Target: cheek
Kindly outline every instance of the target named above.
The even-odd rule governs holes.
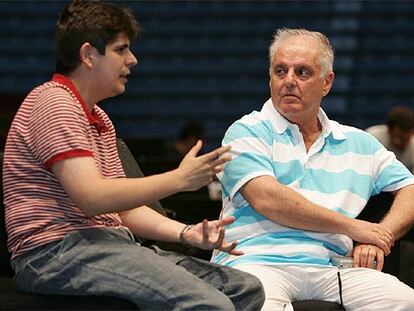
[[[269,83],[269,86],[271,93],[275,95],[279,93],[279,91],[281,88],[281,83],[277,83],[279,82],[275,79],[271,79]]]

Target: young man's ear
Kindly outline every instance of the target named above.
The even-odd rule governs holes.
[[[82,63],[88,68],[92,68],[92,59],[94,55],[93,55],[95,51],[94,47],[88,42],[86,42],[81,46],[80,51],[80,58]]]

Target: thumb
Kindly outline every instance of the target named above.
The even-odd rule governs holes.
[[[201,140],[198,140],[197,142],[190,150],[185,156],[185,158],[191,157],[195,157],[201,149],[202,145],[203,144]]]

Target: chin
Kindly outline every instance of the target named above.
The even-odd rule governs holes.
[[[276,106],[276,109],[280,112],[284,114],[288,114],[295,113],[302,111],[303,109],[302,105],[293,103],[284,103]]]
[[[126,89],[124,85],[120,86],[114,90],[114,94],[115,93],[113,96],[122,94],[124,93]]]

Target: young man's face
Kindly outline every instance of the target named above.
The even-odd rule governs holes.
[[[292,122],[297,123],[316,119],[321,101],[322,97],[328,93],[332,85],[334,76],[333,72],[328,73],[326,76],[322,76],[322,68],[320,62],[321,53],[319,45],[316,40],[309,36],[302,35],[292,37],[283,41],[277,49],[270,68],[270,81],[269,83],[273,105],[282,115]]]
[[[106,46],[105,55],[101,55],[97,50],[97,55],[93,70],[94,70],[98,89],[103,98],[108,98],[125,92],[125,86],[130,72],[130,68],[137,64],[137,60],[130,49],[130,41],[126,34],[120,33],[117,38]]]

